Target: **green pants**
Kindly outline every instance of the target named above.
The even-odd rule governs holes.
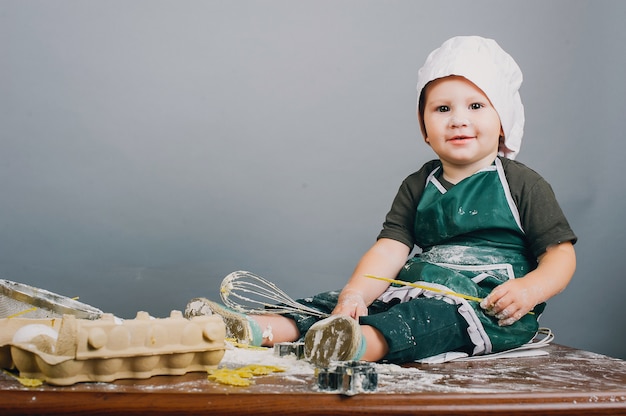
[[[452,305],[438,299],[424,298],[418,298],[408,302],[400,303],[396,302],[386,303],[378,300],[373,302],[368,309],[368,315],[360,317],[360,324],[373,326],[383,335],[389,347],[389,351],[383,360],[399,364],[424,358],[446,352],[455,351],[472,352],[473,345],[467,333],[467,323],[459,314],[456,305]],[[326,313],[331,313],[337,303],[339,292],[334,291],[319,294],[311,298],[299,299],[298,302]],[[319,318],[307,315],[290,313],[285,316],[294,320],[302,337],[309,329]]]

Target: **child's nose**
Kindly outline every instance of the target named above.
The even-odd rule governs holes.
[[[450,118],[449,123],[451,128],[452,127],[461,127],[468,126],[471,124],[469,119],[463,115],[455,114],[453,114]]]

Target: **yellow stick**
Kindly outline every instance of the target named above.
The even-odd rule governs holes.
[[[366,274],[365,277],[388,282],[405,286],[409,286],[433,292],[462,298],[468,300],[473,301],[480,302],[484,299],[468,295],[462,294],[456,292],[418,284],[415,283],[381,277]],[[534,312],[530,311],[528,314],[534,315]]]
[[[18,312],[8,316],[7,318],[9,319],[18,317],[27,313],[34,311],[38,309],[37,307],[34,307],[24,310]]]
[[[398,280],[391,279],[372,275],[365,275],[365,277],[388,282],[405,286],[409,286],[433,292],[462,298],[468,300],[479,302],[481,302],[483,299],[474,296],[466,295],[451,291],[437,288],[425,285],[420,285],[415,283]]]

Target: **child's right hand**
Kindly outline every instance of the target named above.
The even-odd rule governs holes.
[[[344,289],[341,293],[338,299],[338,302],[332,313],[334,315],[347,315],[355,319],[361,316],[365,316],[369,313],[363,297],[362,293],[356,290],[348,289]]]

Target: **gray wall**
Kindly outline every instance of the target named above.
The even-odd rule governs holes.
[[[191,297],[203,295],[217,300],[220,280],[232,270],[248,269],[269,278],[294,297],[342,287],[360,256],[373,242],[401,180],[435,155],[421,140],[415,114],[415,74],[429,52],[451,36],[472,33],[494,38],[519,62],[526,78],[521,91],[527,114],[525,140],[519,158],[550,181],[580,239],[577,248],[579,266],[571,286],[551,302],[542,323],[556,331],[557,342],[626,359],[623,295],[626,286],[623,269],[626,195],[621,166],[626,150],[625,130],[626,2],[581,0],[505,2],[497,1],[58,1],[1,0],[0,9],[0,277],[30,284],[72,297],[127,318],[142,309],[161,317],[183,307]]]

